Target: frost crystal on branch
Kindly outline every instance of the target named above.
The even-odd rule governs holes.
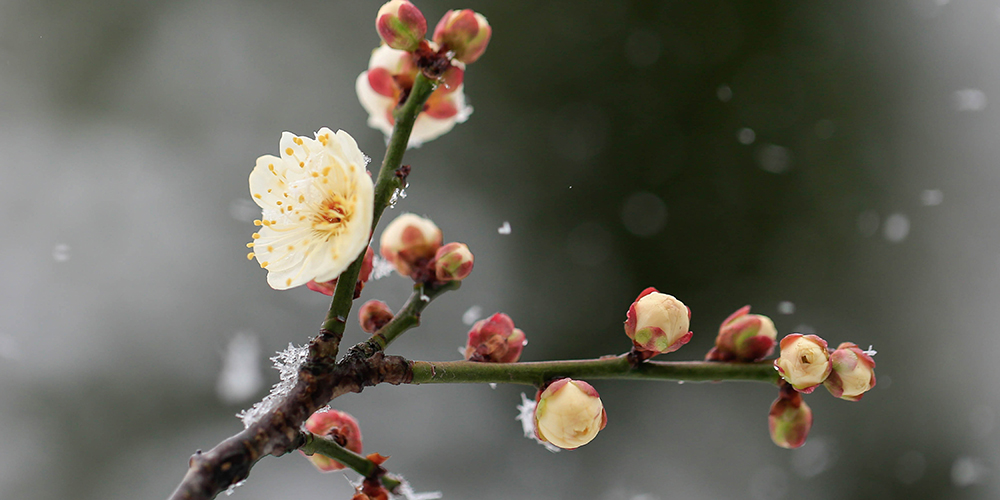
[[[235,416],[242,420],[246,429],[255,423],[264,415],[272,411],[281,400],[285,396],[292,390],[297,382],[299,369],[308,357],[308,346],[295,346],[290,343],[287,348],[269,359],[273,362],[273,367],[279,371],[280,381],[273,385],[270,392],[262,401],[255,403],[251,409],[242,411]]]

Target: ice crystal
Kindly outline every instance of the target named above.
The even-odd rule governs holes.
[[[273,385],[269,394],[261,401],[253,405],[252,409],[240,411],[237,415],[243,422],[246,429],[255,423],[264,415],[272,411],[297,383],[299,369],[308,357],[308,346],[295,346],[289,343],[289,347],[269,359],[273,362],[274,368],[279,371],[280,381]]]
[[[407,198],[406,188],[408,187],[408,182],[407,185],[402,188],[396,188],[393,192],[390,199],[389,203],[389,207],[394,209],[398,201]]]
[[[377,280],[390,275],[395,269],[392,263],[380,256],[375,255],[372,262],[373,268],[370,280]]]
[[[225,491],[226,496],[231,496],[235,491],[235,489],[243,485],[246,481],[246,479],[245,479],[235,483],[231,484]]]
[[[864,353],[871,357],[875,356],[877,353],[877,351],[873,349],[873,345],[869,345],[869,347]]]
[[[407,500],[434,500],[443,498],[443,494],[439,491],[418,493],[414,491],[412,487],[402,476],[394,475],[395,479],[399,480],[401,484],[398,488],[398,493],[393,493],[392,498],[399,498]]]
[[[534,416],[534,411],[536,406],[536,402],[525,395],[525,393],[521,393],[522,403],[516,407],[519,412],[515,419],[520,421],[522,425],[522,429],[525,437],[533,440],[545,447],[549,451],[555,453],[561,450],[550,443],[540,440],[537,436],[535,431]]]

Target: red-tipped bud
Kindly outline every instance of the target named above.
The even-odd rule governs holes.
[[[386,227],[381,236],[380,243],[380,252],[396,269],[402,275],[416,278],[423,272],[434,257],[442,242],[443,237],[440,229],[430,220],[411,213],[404,213],[397,217]]]
[[[812,424],[813,418],[811,410],[799,393],[783,390],[780,396],[772,403],[768,418],[769,430],[773,442],[780,447],[789,449],[801,447],[805,442]]]
[[[382,40],[391,48],[400,50],[413,51],[418,48],[427,31],[427,23],[422,13],[410,2],[406,0],[391,0],[383,5],[378,12],[376,20],[377,31]]]
[[[745,306],[735,312],[722,323],[719,333],[715,341],[715,346],[705,359],[721,361],[736,361],[751,362],[763,359],[773,352],[776,341],[776,329],[771,319],[766,316],[754,314],[749,314],[750,306]]]
[[[433,36],[433,41],[447,50],[453,51],[456,59],[467,64],[476,61],[485,51],[491,36],[492,30],[484,16],[469,9],[462,10],[450,10],[442,18],[436,26]]]
[[[832,370],[824,384],[832,395],[847,400],[856,401],[861,399],[863,394],[875,386],[876,382],[874,371],[875,363],[871,356],[853,343],[846,342],[839,345],[837,349],[830,355]]]
[[[362,452],[362,436],[357,421],[350,414],[337,410],[329,409],[316,412],[305,421],[305,429],[318,436],[329,438],[346,448],[357,453]],[[322,472],[328,472],[346,468],[340,462],[319,454],[314,454],[306,457]]]
[[[826,341],[815,335],[792,334],[783,338],[780,344],[780,357],[774,361],[774,366],[778,369],[780,376],[799,392],[810,393],[820,384],[826,380],[832,370]]]
[[[607,418],[602,402],[596,390],[586,382],[564,378],[553,382],[537,394],[534,417],[536,434],[539,440],[547,442],[564,449],[575,449],[592,441],[600,430],[606,426]]]
[[[393,312],[386,303],[378,300],[369,300],[363,304],[359,310],[359,322],[363,331],[370,334],[379,330],[393,318]]]
[[[473,267],[474,256],[465,244],[453,242],[445,245],[438,249],[434,258],[435,266],[435,275],[438,281],[448,281],[463,280],[470,274]]]
[[[366,250],[355,291],[354,298],[359,297],[364,285],[369,279],[373,269],[373,258],[374,254],[370,245]],[[338,278],[325,282],[317,282],[313,280],[306,283],[308,289],[330,296],[334,294]]]
[[[658,292],[655,288],[651,287],[644,290],[630,306],[624,328],[626,333],[636,348],[649,356],[676,351],[691,339],[692,332],[688,331],[690,318],[690,311],[683,303],[672,296]]]
[[[466,360],[481,362],[510,363],[517,362],[527,342],[524,332],[515,327],[511,318],[504,313],[497,313],[487,319],[476,322],[468,334],[468,339],[464,356]]]

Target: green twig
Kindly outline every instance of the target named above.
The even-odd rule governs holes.
[[[372,230],[373,235],[382,214],[389,202],[394,191],[401,187],[400,180],[395,174],[400,165],[409,141],[412,128],[427,99],[434,90],[435,84],[419,73],[405,103],[394,111],[395,124],[375,185]],[[331,305],[321,329],[331,335],[342,337],[354,298],[356,284],[364,257],[363,252],[339,277]]]
[[[367,458],[343,447],[331,439],[321,437],[307,431],[302,431],[304,441],[300,449],[304,454],[311,455],[317,453],[337,461],[368,479],[378,479],[388,490],[393,491],[401,484],[398,480],[386,474],[386,470],[378,464]]]
[[[465,361],[435,362],[413,361],[412,366],[414,384],[439,383],[509,383],[539,386],[552,379],[566,377],[581,379],[631,379],[668,380],[690,382],[727,381],[751,381],[777,384],[778,375],[771,361],[752,363],[705,362],[691,361],[669,362],[647,361],[634,368],[630,365],[625,355],[588,360],[580,360],[510,363],[485,363]]]

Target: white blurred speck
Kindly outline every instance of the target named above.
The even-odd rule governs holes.
[[[755,500],[779,500],[787,494],[788,488],[788,475],[784,469],[771,465],[767,465],[753,473],[750,479],[749,489],[751,497]]]
[[[612,253],[613,238],[604,226],[597,222],[587,222],[580,223],[567,236],[566,248],[570,258],[575,264],[587,267],[595,267],[605,262]]]
[[[795,304],[790,301],[780,301],[777,308],[779,313],[787,315],[794,314],[795,310]]]
[[[943,201],[943,192],[938,189],[927,189],[922,192],[920,197],[921,203],[925,206],[935,206],[940,205]]]
[[[498,386],[497,383],[489,383],[490,388],[495,390],[497,387]]]
[[[908,235],[910,228],[910,223],[907,216],[899,213],[889,215],[886,219],[883,229],[883,235],[885,239],[891,242],[896,243],[902,242]]]
[[[791,167],[792,157],[791,151],[784,147],[772,144],[764,144],[759,147],[756,153],[756,159],[760,167],[765,171],[778,174],[786,171]]]
[[[220,400],[227,404],[232,404],[245,402],[255,395],[263,383],[259,359],[260,353],[259,342],[255,336],[246,332],[237,332],[229,342],[223,357],[222,367],[217,381],[216,390]]]
[[[816,330],[813,326],[806,324],[799,324],[794,328],[794,332],[804,334],[815,334]]]
[[[509,222],[508,221],[504,221],[502,225],[502,226],[497,229],[498,233],[503,235],[507,235],[511,234],[511,227]]]
[[[655,32],[643,29],[639,29],[632,32],[627,39],[625,47],[625,53],[626,57],[631,64],[636,67],[646,67],[651,65],[656,62],[660,55],[661,47],[660,35]]]
[[[232,201],[229,205],[229,213],[232,218],[241,222],[249,223],[256,219],[261,218],[261,208],[256,205],[252,200],[241,198]]]
[[[922,453],[915,451],[911,451],[900,456],[895,465],[895,475],[897,480],[906,485],[913,484],[922,478],[926,470],[927,464],[925,457]]]
[[[628,231],[637,236],[644,237],[652,236],[661,231],[666,221],[667,209],[661,198],[654,194],[643,191],[632,194],[626,199],[621,212],[622,221]]]
[[[53,247],[52,254],[53,259],[57,262],[67,262],[70,258],[70,246],[66,244],[58,244]]]
[[[817,137],[824,140],[830,139],[833,136],[836,129],[834,122],[828,119],[824,119],[817,121],[814,127],[814,131]]]
[[[879,215],[874,210],[869,210],[861,213],[858,217],[857,222],[857,226],[859,233],[866,237],[871,237],[876,233],[879,227],[880,223]]]
[[[980,460],[970,457],[960,457],[953,463],[951,471],[951,480],[954,485],[960,487],[966,487],[983,481],[991,469]]]
[[[974,112],[984,110],[987,105],[987,98],[984,92],[978,89],[970,89],[972,88],[955,91],[952,98],[953,105],[957,111],[969,111]]]
[[[471,325],[481,318],[483,309],[477,305],[473,305],[463,313],[462,318],[462,322],[466,325]]]
[[[732,89],[727,85],[720,85],[716,91],[717,98],[722,102],[728,102],[732,99],[733,95]]]
[[[792,468],[800,477],[809,478],[816,476],[833,466],[837,458],[836,447],[831,441],[822,437],[815,437],[811,436],[802,447],[792,450],[791,457],[791,462]]]
[[[742,144],[746,145],[750,145],[755,141],[756,137],[755,133],[752,129],[748,128],[743,128],[738,131],[737,136],[738,141]]]

